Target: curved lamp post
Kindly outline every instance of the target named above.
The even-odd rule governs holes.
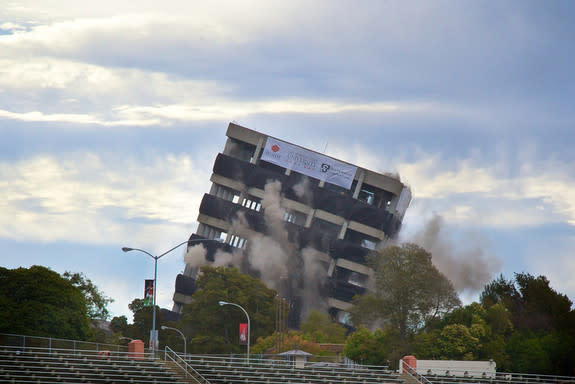
[[[210,241],[214,241],[219,242],[222,240],[216,239],[190,239],[173,247],[167,251],[157,256],[155,256],[148,252],[142,249],[126,247],[122,247],[122,251],[125,252],[136,251],[141,252],[149,256],[154,259],[154,276],[153,299],[153,316],[151,337],[152,343],[152,349],[155,356],[155,352],[157,345],[156,316],[156,297],[157,275],[157,261],[165,255],[171,252],[177,248],[185,244],[197,243],[201,242]]]
[[[161,326],[161,329],[164,330],[168,329],[171,330],[178,332],[180,334],[184,341],[184,358],[185,360],[186,352],[186,345],[187,343],[185,335],[179,329],[166,326]]]
[[[219,305],[222,306],[227,305],[231,305],[240,308],[244,313],[246,315],[248,327],[247,334],[247,361],[249,364],[250,352],[250,319],[248,314],[246,310],[241,306],[237,304],[223,301],[218,301]]]

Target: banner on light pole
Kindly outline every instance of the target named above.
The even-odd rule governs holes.
[[[144,305],[148,306],[152,306],[153,304],[154,281],[153,279],[152,279],[147,279],[145,280],[144,301]]]
[[[240,323],[239,326],[239,344],[242,345],[246,345],[247,343],[248,331],[248,327],[247,323]]]

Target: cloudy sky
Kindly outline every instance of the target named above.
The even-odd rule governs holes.
[[[153,260],[144,254],[120,252],[122,246],[141,248],[157,255],[184,240],[194,231],[201,196],[208,191],[212,162],[224,145],[226,128],[230,121],[377,171],[398,173],[415,195],[404,221],[401,240],[427,242],[439,267],[455,281],[465,300],[476,300],[481,285],[500,274],[510,279],[515,271],[548,276],[553,288],[575,300],[575,108],[575,40],[575,4],[571,1],[311,1],[150,1],[4,0],[0,10],[0,258],[2,267],[45,265],[56,271],[83,272],[116,301],[110,306],[114,315],[130,314],[127,304],[143,294],[144,279],[153,277]],[[183,270],[183,250],[176,250],[159,261],[158,303],[171,309],[175,275]]]

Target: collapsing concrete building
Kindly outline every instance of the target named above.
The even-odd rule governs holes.
[[[184,273],[177,276],[173,311],[181,312],[184,304],[189,303],[195,288],[194,283],[198,268],[203,264],[234,265],[244,272],[261,279],[290,303],[288,326],[297,328],[301,317],[314,308],[327,312],[340,323],[349,324],[350,301],[354,295],[364,293],[371,271],[365,264],[368,252],[381,247],[398,233],[402,219],[411,199],[411,192],[397,177],[378,173],[347,163],[238,125],[230,123],[226,134],[228,138],[222,153],[218,154],[213,167],[211,192],[204,195],[200,206],[197,231],[190,239],[222,239],[222,243],[208,242],[188,247]]]

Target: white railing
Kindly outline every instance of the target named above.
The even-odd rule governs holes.
[[[414,378],[417,382],[422,384],[451,383],[455,380],[459,383],[464,384],[468,383],[503,384],[528,384],[532,383],[541,384],[575,384],[575,376],[562,376],[535,374],[500,372],[493,374],[481,371],[463,370],[456,370],[452,369],[444,372],[443,374],[431,373],[419,373],[403,360],[399,360],[400,372]]]
[[[191,377],[196,383],[201,384],[212,384],[189,364],[180,356],[175,352],[167,346],[165,348],[165,359],[166,361],[170,360],[171,361],[182,370],[185,372],[186,378]]]
[[[399,364],[399,368],[400,366],[399,372],[407,375],[417,381],[418,383],[423,384],[431,384],[431,381],[424,376],[417,373],[417,371],[402,359],[400,359]]]
[[[49,352],[53,350],[90,351],[114,351],[119,353],[128,351],[128,347],[123,345],[100,343],[77,340],[63,339],[47,337],[21,335],[17,334],[12,334],[0,333],[0,345],[14,347],[18,347],[24,350],[31,348],[47,350]]]
[[[322,361],[316,362],[307,362],[304,366],[296,365],[293,361],[289,361],[276,355],[258,356],[250,355],[249,364],[245,357],[202,355],[187,355],[184,360],[209,379],[213,381],[248,382],[252,384],[267,383],[303,382],[308,383],[340,382],[345,381],[349,383],[400,383],[401,381],[396,372],[392,372],[381,366],[375,369],[364,366],[353,366]]]

